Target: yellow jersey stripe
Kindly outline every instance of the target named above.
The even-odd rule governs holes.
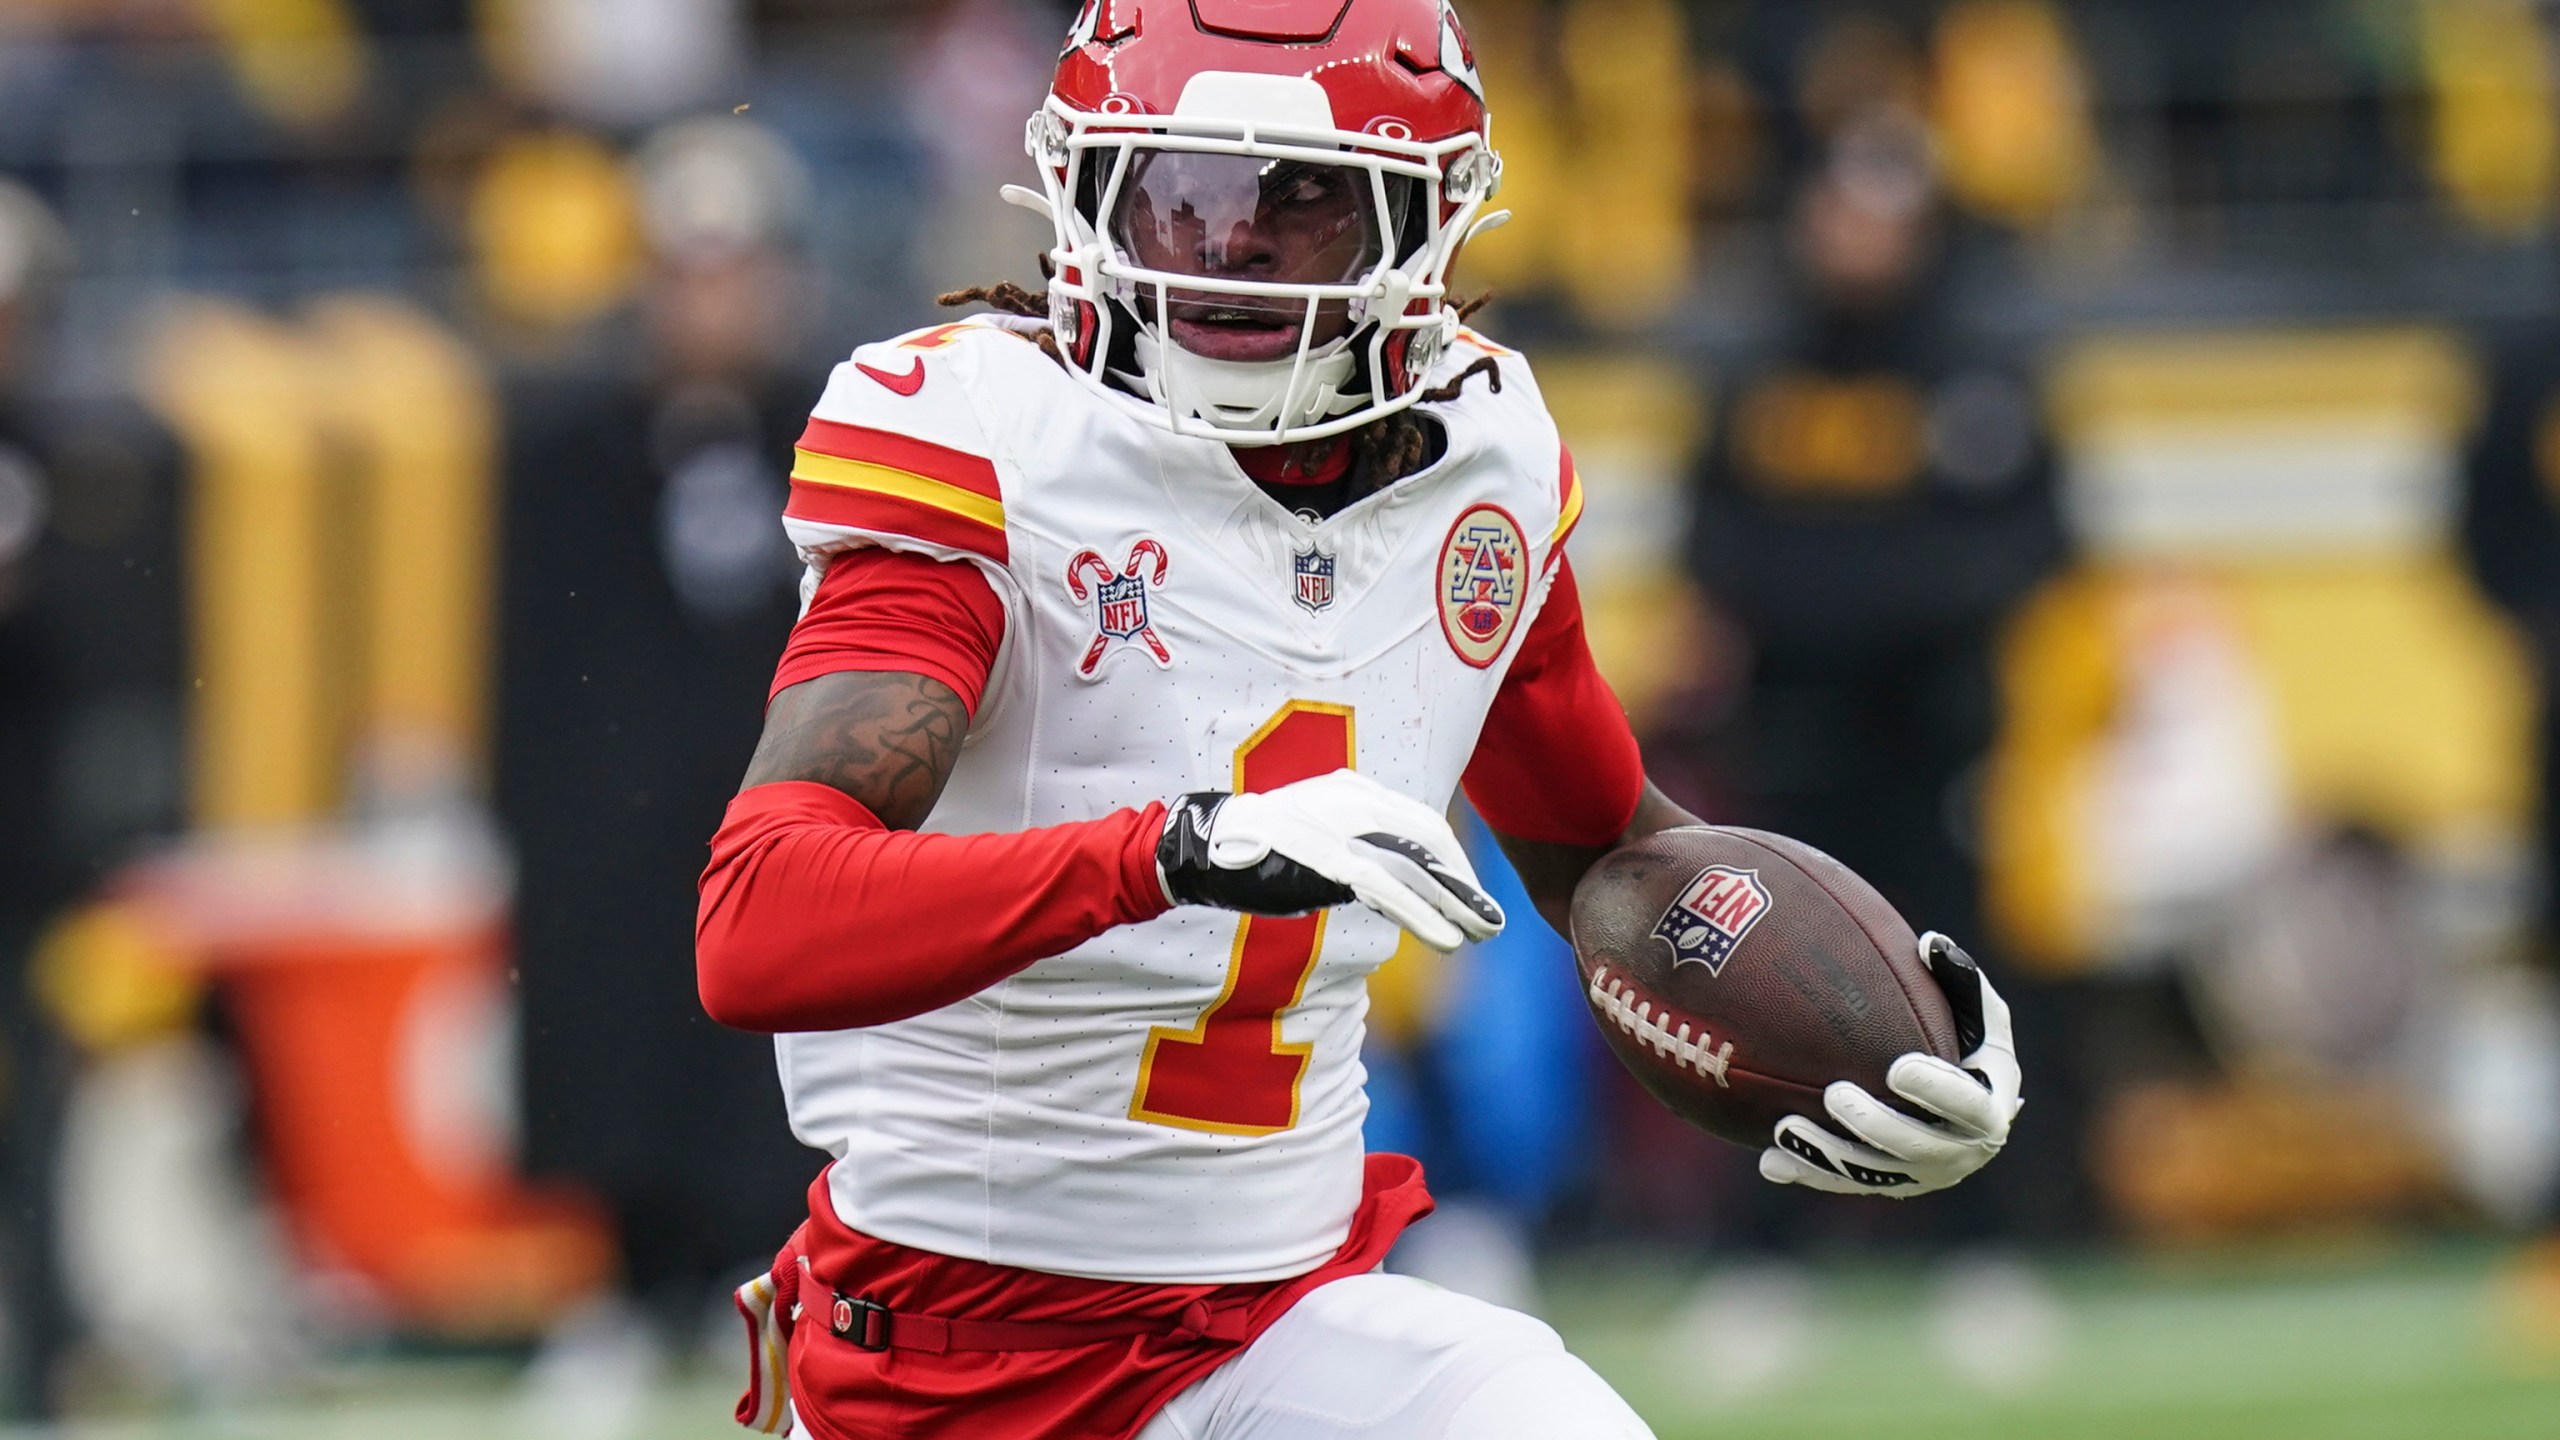
[[[1577,469],[1569,478],[1565,502],[1551,538],[1551,546],[1561,544],[1580,519],[1584,508],[1584,493]]]
[[[1005,525],[1003,502],[953,484],[888,466],[827,455],[804,448],[798,450],[793,480],[881,494],[937,508],[1002,531]]]

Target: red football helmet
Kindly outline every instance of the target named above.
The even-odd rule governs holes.
[[[1054,227],[1052,316],[1072,372],[1096,391],[1177,432],[1239,444],[1281,444],[1339,434],[1405,407],[1458,326],[1445,281],[1463,241],[1503,217],[1480,214],[1502,173],[1472,53],[1449,0],[1087,0],[1068,38],[1048,102],[1028,127]]]

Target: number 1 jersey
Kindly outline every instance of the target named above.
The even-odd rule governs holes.
[[[862,349],[835,373],[802,441],[786,524],[815,585],[837,555],[869,545],[977,567],[1004,605],[1005,632],[965,747],[925,829],[966,835],[1074,822],[1200,789],[1262,790],[1349,766],[1436,809],[1448,805],[1582,507],[1579,483],[1522,359],[1468,332],[1428,385],[1491,353],[1502,377],[1427,408],[1448,439],[1437,463],[1323,520],[1292,512],[1251,482],[1222,443],[1170,435],[1081,388],[1037,347],[991,321],[967,321]],[[1158,1283],[1264,1281],[1305,1273],[1337,1250],[1360,1198],[1365,978],[1398,949],[1400,932],[1365,908],[1347,905],[1315,916],[1271,920],[1191,907],[1116,929],[948,1007],[883,1026],[778,1037],[779,1067],[795,1132],[836,1157],[828,1185],[838,1216],[864,1234],[941,1254],[1067,1275]]]

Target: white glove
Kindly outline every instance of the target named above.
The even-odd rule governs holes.
[[[1429,808],[1353,771],[1345,769],[1262,793],[1199,792],[1173,802],[1156,855],[1167,898],[1178,904],[1203,904],[1252,914],[1291,915],[1357,900],[1438,950],[1454,950],[1466,939],[1487,940],[1503,929],[1504,913],[1481,886],[1447,820]]]
[[[1961,1067],[1924,1052],[1902,1055],[1888,1069],[1887,1081],[1896,1095],[1939,1118],[1935,1124],[1917,1120],[1879,1100],[1854,1082],[1835,1082],[1825,1090],[1825,1109],[1852,1139],[1799,1116],[1788,1116],[1776,1125],[1775,1144],[1762,1152],[1760,1170],[1764,1179],[1837,1193],[1909,1197],[1949,1188],[1980,1169],[2001,1151],[2023,1102],[2009,1009],[1963,950],[1942,934],[1931,932],[1920,938],[1921,957],[1949,999],[1961,1044],[1970,1047]]]

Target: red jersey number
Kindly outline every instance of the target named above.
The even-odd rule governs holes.
[[[1130,1112],[1135,1119],[1187,1129],[1260,1136],[1292,1128],[1298,1120],[1301,1081],[1308,1064],[1310,1047],[1281,1039],[1282,1017],[1300,1000],[1321,951],[1327,915],[1322,911],[1306,917],[1242,917],[1222,992],[1189,1030],[1156,1027],[1150,1031]],[[1354,766],[1354,711],[1346,706],[1291,700],[1236,751],[1234,787],[1240,792],[1264,791]]]

